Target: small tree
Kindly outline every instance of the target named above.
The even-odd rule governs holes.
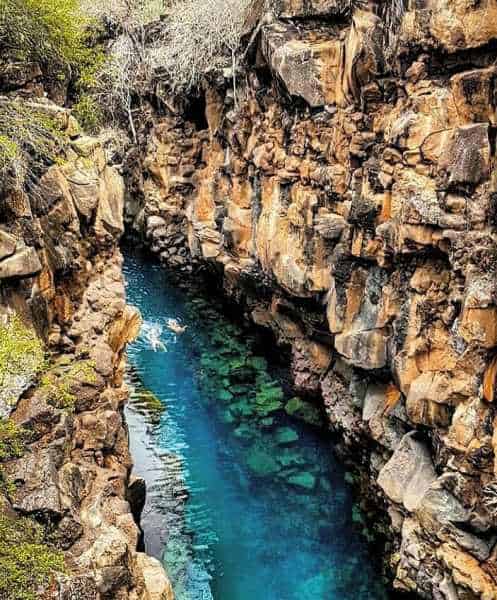
[[[90,22],[80,10],[79,0],[0,0],[0,43],[1,59],[33,61],[39,63],[45,73],[56,77],[63,75],[68,68],[77,72],[95,61],[95,52],[87,45]]]
[[[107,21],[117,32],[117,36],[108,48],[108,59],[98,73],[96,92],[103,109],[115,116],[119,113],[126,114],[132,134],[136,140],[136,132],[132,111],[133,101],[151,87],[158,76],[165,79],[176,92],[187,91],[198,84],[203,75],[213,69],[231,64],[236,103],[236,85],[237,53],[246,25],[249,10],[253,4],[253,0],[173,0],[166,4],[159,0],[108,0],[97,5],[93,0],[86,0],[88,14]]]
[[[165,26],[163,41],[156,51],[158,65],[165,69],[174,88],[190,88],[196,85],[201,77],[207,72],[223,64],[226,54],[230,54],[233,73],[233,80],[236,99],[236,81],[237,53],[246,24],[249,10],[252,4],[252,0],[179,0],[173,6]]]
[[[108,0],[97,3],[92,0],[83,0],[82,8],[86,14],[107,24],[118,33],[107,49],[107,60],[101,65],[96,74],[94,93],[105,112],[115,120],[119,120],[118,114],[125,114],[134,140],[136,142],[136,131],[132,113],[133,97],[144,90],[152,77],[153,66],[146,40],[146,27],[165,13],[165,0]]]

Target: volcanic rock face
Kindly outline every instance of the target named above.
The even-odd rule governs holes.
[[[363,5],[348,18],[335,2],[295,2],[281,1],[280,16],[262,28],[256,62],[239,82],[235,103],[228,79],[205,85],[206,125],[188,109],[157,118],[147,141],[142,203],[128,206],[128,216],[166,266],[191,270],[197,265],[216,264],[227,293],[240,300],[256,324],[272,329],[278,341],[292,348],[292,370],[300,392],[321,395],[332,425],[360,459],[379,498],[386,504],[396,545],[390,557],[395,587],[428,598],[497,598],[497,482],[495,416],[497,321],[497,278],[495,144],[497,72],[491,55],[497,38],[496,2],[436,1]]]
[[[118,240],[123,231],[124,188],[122,179],[114,167],[108,165],[104,150],[97,138],[73,137],[64,162],[49,168],[32,194],[16,189],[2,196],[0,215],[0,317],[9,320],[15,312],[30,330],[35,330],[49,352],[49,359],[42,377],[28,373],[19,386],[18,377],[9,390],[2,390],[10,400],[4,415],[29,433],[29,441],[22,456],[3,465],[2,472],[15,486],[0,491],[2,511],[8,506],[51,527],[52,543],[64,552],[67,571],[43,597],[97,600],[101,598],[140,600],[169,600],[174,596],[161,565],[156,560],[138,552],[139,529],[127,499],[131,461],[122,410],[127,394],[123,379],[125,345],[137,335],[140,324],[139,313],[126,305]]]

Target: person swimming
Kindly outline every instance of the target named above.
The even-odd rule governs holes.
[[[155,323],[153,324],[148,324],[144,329],[145,336],[151,347],[154,352],[160,351],[167,352],[167,348],[160,338],[162,333],[162,329],[161,324]]]
[[[167,318],[166,323],[167,327],[172,331],[177,334],[181,334],[185,332],[187,328],[187,326],[185,325],[181,325],[177,319],[171,318]]]

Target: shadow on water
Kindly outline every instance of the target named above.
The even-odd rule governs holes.
[[[127,413],[135,472],[147,480],[148,494],[142,518],[146,550],[163,560],[171,577],[178,600],[317,600],[348,599],[359,600],[387,598],[383,583],[357,525],[358,520],[343,468],[334,459],[330,438],[320,428],[320,412],[313,406],[286,393],[264,358],[255,352],[255,339],[226,319],[212,300],[192,296],[174,287],[162,269],[138,255],[127,251],[125,265],[128,301],[141,310],[145,325],[138,340],[129,347],[131,400]],[[188,328],[178,336],[166,326],[168,318],[175,318]]]

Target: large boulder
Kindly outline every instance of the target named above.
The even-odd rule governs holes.
[[[39,258],[35,249],[31,247],[25,248],[6,258],[0,262],[0,280],[14,278],[24,278],[34,276],[41,272],[42,266]]]
[[[97,211],[96,218],[95,229],[98,236],[105,237],[109,235],[114,238],[120,237],[124,231],[124,224],[123,220],[124,210],[124,183],[122,178],[114,168],[106,168],[101,176]]]
[[[408,511],[412,511],[418,507],[430,486],[437,478],[428,448],[420,441],[416,440],[412,432],[405,435],[390,459],[381,470],[378,477],[378,484],[389,499],[398,504],[402,504]]]
[[[17,242],[16,238],[4,231],[0,229],[0,260],[12,255],[16,251]]]
[[[60,448],[55,446],[43,448],[34,448],[11,466],[16,470],[10,474],[16,486],[13,496],[13,507],[25,513],[39,513],[49,515],[60,515],[62,508],[58,482],[58,469],[61,465],[62,458]]]
[[[333,30],[324,31],[316,36],[315,32],[307,34],[291,24],[277,22],[263,29],[262,48],[267,61],[276,76],[282,81],[290,95],[303,98],[310,106],[315,107],[333,103],[335,99],[335,91],[339,68],[340,42],[333,34]]]
[[[137,571],[143,583],[143,591],[141,597],[142,600],[174,600],[174,593],[170,582],[161,564],[158,560],[143,553],[137,553],[135,561]]]

